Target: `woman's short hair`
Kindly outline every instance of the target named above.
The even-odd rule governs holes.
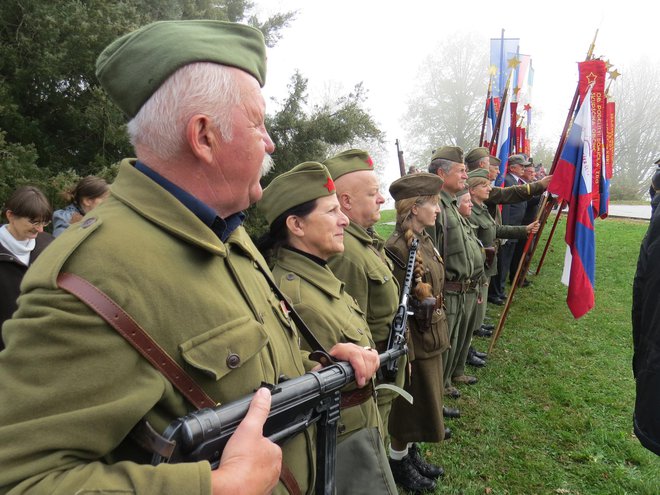
[[[16,216],[30,219],[31,221],[50,222],[52,215],[52,206],[41,190],[33,186],[22,186],[15,190],[13,194],[7,199],[3,208],[3,215],[8,209]]]

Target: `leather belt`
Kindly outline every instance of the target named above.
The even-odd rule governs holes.
[[[444,291],[458,292],[463,293],[469,289],[472,282],[470,279],[465,281],[445,281],[444,286]]]
[[[343,409],[361,404],[372,398],[374,393],[373,384],[369,383],[368,385],[362,388],[347,392],[343,392],[341,395],[341,399],[340,408]]]

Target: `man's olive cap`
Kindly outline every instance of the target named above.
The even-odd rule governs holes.
[[[465,157],[465,162],[468,163],[476,162],[478,160],[489,156],[489,152],[488,148],[484,147],[478,147],[469,151]]]
[[[210,62],[238,68],[254,76],[262,87],[265,83],[266,69],[266,55],[264,37],[258,29],[242,24],[210,20],[185,20],[181,21],[161,21],[152,23],[119,38],[105,48],[96,61],[96,74],[102,86],[114,102],[129,118],[133,118],[142,106],[163,83],[170,76],[180,68],[193,62]]]
[[[396,180],[390,185],[389,192],[395,201],[418,196],[431,196],[439,193],[444,181],[437,175],[424,172],[414,174],[406,175]]]
[[[490,165],[499,167],[501,163],[501,160],[498,158],[492,155],[489,156],[490,161]]]
[[[433,153],[431,161],[438,159],[443,159],[448,160],[452,162],[459,163],[464,163],[464,155],[463,151],[460,147],[450,146],[442,146]]]
[[[524,155],[520,154],[514,154],[516,155],[511,155],[508,160],[508,164],[511,165],[516,165],[527,166],[532,164],[532,162],[528,161]]]
[[[265,188],[261,200],[257,203],[258,208],[264,215],[270,226],[281,214],[294,207],[315,199],[335,194],[335,185],[326,167],[319,162],[304,162],[277,177]]]
[[[344,175],[353,172],[364,170],[373,170],[374,166],[373,161],[366,151],[358,149],[348,149],[322,162],[327,168],[333,180],[335,180]]]

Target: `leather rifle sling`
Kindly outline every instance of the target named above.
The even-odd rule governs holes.
[[[149,336],[143,328],[106,294],[88,281],[72,273],[60,273],[56,279],[59,287],[75,296],[97,313],[173,384],[186,399],[197,408],[212,407],[217,405],[188,374]],[[281,471],[279,479],[291,495],[300,495],[301,491],[296,479],[288,467],[282,462]]]

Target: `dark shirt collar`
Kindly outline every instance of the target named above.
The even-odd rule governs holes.
[[[215,210],[179,187],[150,168],[142,162],[136,161],[135,168],[147,176],[170,193],[194,214],[217,235],[222,242],[226,242],[233,231],[240,226],[245,218],[245,214],[242,212],[235,213],[224,219],[218,216]]]
[[[290,246],[288,245],[283,245],[284,248],[299,254],[311,260],[321,266],[326,266],[327,262],[327,261],[320,258],[307,252],[298,249]]]

